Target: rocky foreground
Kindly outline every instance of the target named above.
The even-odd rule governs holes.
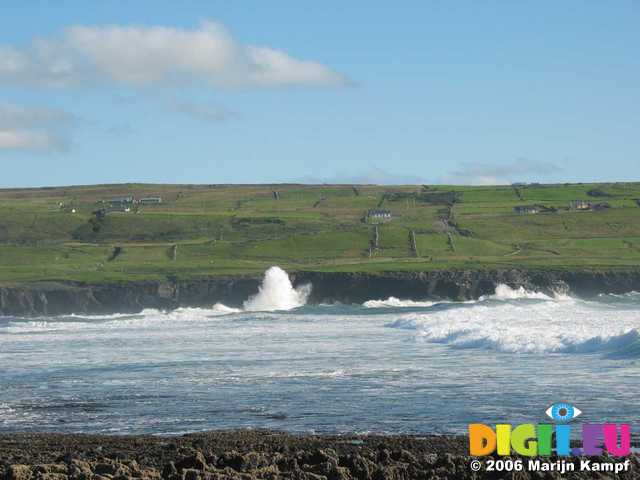
[[[174,437],[129,436],[125,437],[49,434],[0,434],[0,479],[15,480],[109,480],[142,479],[196,480],[283,479],[314,480],[416,479],[535,478],[640,478],[640,459],[632,456],[630,471],[622,473],[580,472],[566,474],[537,472],[495,473],[482,470],[476,473],[470,467],[472,459],[465,455],[467,444],[463,437],[349,436],[297,436],[280,433],[243,431],[239,432],[213,432]]]

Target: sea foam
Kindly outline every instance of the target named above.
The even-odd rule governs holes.
[[[422,307],[429,307],[433,306],[437,302],[429,301],[421,301],[403,300],[392,296],[384,300],[370,300],[363,303],[363,306],[367,308],[385,308]]]
[[[565,297],[554,298],[540,293],[498,287],[497,293],[472,304],[451,304],[448,308],[427,312],[407,313],[388,323],[387,327],[414,330],[416,340],[449,345],[454,348],[475,348],[514,353],[612,353],[619,351],[636,352],[635,348],[629,349],[640,342],[640,310],[623,310],[598,303]]]
[[[249,311],[265,311],[290,310],[305,305],[308,297],[311,291],[311,285],[305,285],[298,288],[294,288],[287,273],[278,266],[272,266],[266,272],[262,283],[257,294],[251,297],[243,304],[244,310]]]

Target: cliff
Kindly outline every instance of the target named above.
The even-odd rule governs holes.
[[[459,270],[424,272],[388,272],[380,274],[349,273],[299,272],[290,275],[295,286],[311,283],[313,287],[309,303],[361,303],[367,300],[387,298],[391,296],[413,300],[436,298],[460,300],[477,298],[494,292],[497,285],[501,284],[549,293],[567,292],[584,297],[605,293],[623,293],[635,290],[640,292],[640,270],[612,271],[558,271],[509,269],[505,270]],[[71,314],[93,314],[138,312],[146,308],[170,309],[182,306],[210,306],[218,302],[231,306],[238,306],[257,291],[262,279],[258,277],[210,277],[200,279],[177,281],[152,281],[120,283],[89,284],[74,282],[46,282],[0,287],[0,316],[29,316]]]

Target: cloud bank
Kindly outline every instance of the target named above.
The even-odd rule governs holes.
[[[0,151],[25,151],[43,153],[66,150],[67,144],[65,139],[64,130],[74,119],[63,111],[40,108],[28,108],[7,104],[0,104]]]
[[[387,185],[417,185],[427,183],[431,183],[424,178],[416,175],[409,175],[398,173],[392,173],[376,167],[373,167],[369,169],[361,172],[349,173],[340,172],[332,176],[322,177],[307,176],[296,180],[301,183],[310,184],[364,184]]]
[[[442,179],[442,183],[455,184],[478,185],[497,185],[526,180],[524,177],[547,177],[554,174],[562,172],[562,168],[552,163],[521,158],[510,164],[468,163],[463,164],[459,170],[454,171],[447,175]]]
[[[198,83],[220,88],[264,88],[294,86],[329,87],[341,86],[347,83],[345,77],[319,62],[297,59],[280,50],[264,46],[243,45],[233,38],[221,24],[209,21],[195,29],[189,30],[158,26],[150,27],[100,26],[73,26],[66,29],[60,38],[40,38],[33,40],[31,47],[22,49],[0,44],[0,83],[9,84],[49,86],[91,85],[107,82],[130,86],[167,85]]]

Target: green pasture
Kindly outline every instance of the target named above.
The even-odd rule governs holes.
[[[49,280],[112,281],[134,279],[222,275],[257,274],[273,263],[295,270],[384,272],[464,268],[526,267],[537,268],[640,268],[640,183],[609,183],[605,184],[579,184],[492,186],[276,185],[163,185],[131,184],[0,190],[0,283]],[[137,205],[129,211],[109,211],[100,219],[95,214],[113,198],[130,195],[136,198],[161,196],[161,205]],[[378,245],[374,244],[375,226],[365,220],[368,211],[377,207],[391,211],[392,220],[378,225]],[[585,211],[570,210],[569,204],[575,199],[608,204],[608,208]],[[514,206],[536,204],[552,210],[536,214],[515,214]],[[412,231],[416,241],[416,252],[411,245]],[[452,201],[433,200],[450,196]]]

